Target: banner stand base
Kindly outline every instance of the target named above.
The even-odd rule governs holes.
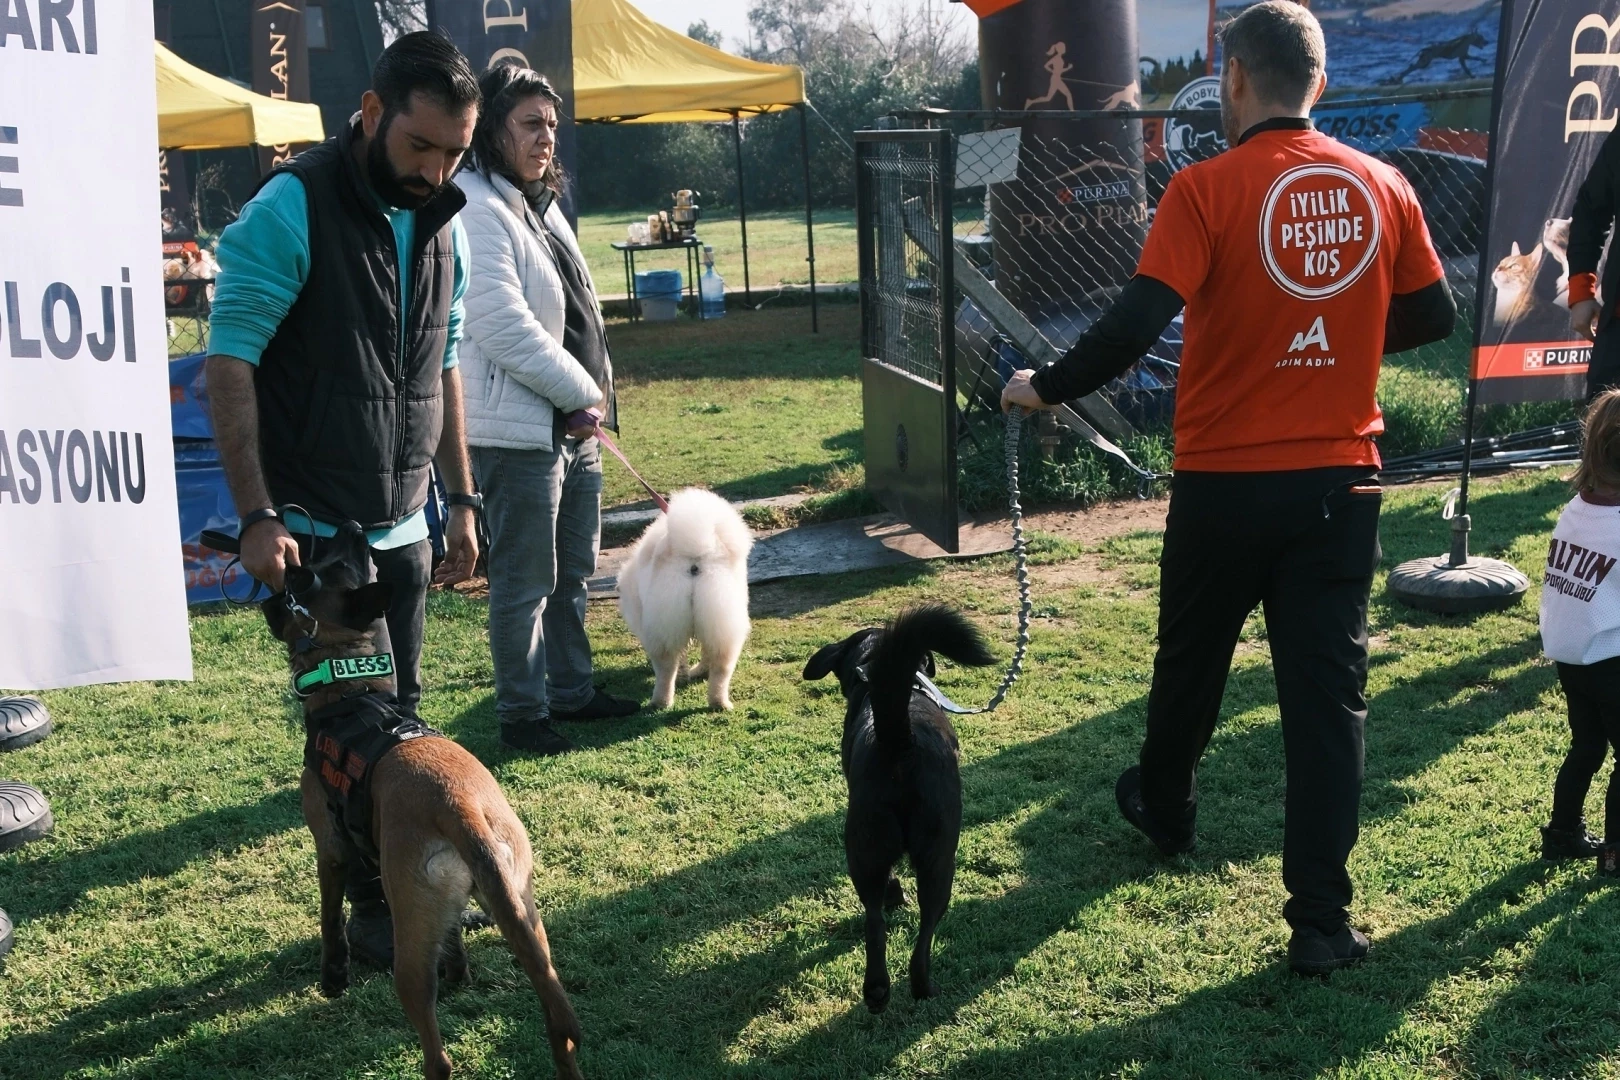
[[[54,823],[53,815],[43,794],[35,788],[19,782],[0,780],[0,852],[12,850],[48,834]]]
[[[45,705],[39,698],[30,696],[20,697],[0,696],[0,752],[18,750],[42,741],[52,731],[52,722]]]
[[[1499,560],[1469,556],[1467,547],[1470,519],[1468,514],[1458,514],[1452,521],[1452,550],[1447,556],[1409,560],[1390,572],[1386,586],[1389,593],[1407,606],[1439,613],[1471,613],[1501,610],[1516,604],[1529,588],[1529,579],[1513,565]]]

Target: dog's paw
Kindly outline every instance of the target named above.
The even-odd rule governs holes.
[[[711,698],[709,702],[710,711],[728,712],[733,710],[733,704],[729,696],[724,698],[716,699]]]
[[[323,969],[320,984],[320,989],[323,996],[330,999],[342,996],[345,992],[349,985],[349,971],[347,965],[340,968]]]
[[[872,1014],[880,1014],[885,1010],[889,1002],[891,994],[891,986],[887,981],[879,985],[868,984],[863,989],[864,1002]]]
[[[891,911],[906,905],[906,898],[902,883],[895,877],[890,877],[887,883],[884,904],[884,910]]]
[[[911,979],[911,991],[915,1000],[922,1000],[938,996],[941,992],[937,983],[929,977],[925,976],[920,980],[915,978]]]

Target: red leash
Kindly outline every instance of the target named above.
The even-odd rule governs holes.
[[[641,476],[631,464],[623,452],[601,426],[597,426],[595,434],[599,440],[624,466],[649,494],[660,510],[667,513],[669,509],[668,501]]]

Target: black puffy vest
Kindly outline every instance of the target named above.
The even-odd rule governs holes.
[[[409,308],[399,312],[398,260],[393,232],[353,155],[354,126],[300,155],[274,171],[294,173],[307,194],[310,270],[301,292],[262,355],[255,377],[263,469],[273,501],[297,504],[325,521],[355,520],[367,528],[391,526],[423,506],[443,421],[442,372],[455,279],[451,222],[466,200],[454,184],[417,211]]]

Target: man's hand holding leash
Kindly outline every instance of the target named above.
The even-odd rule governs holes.
[[[278,518],[270,517],[251,524],[240,533],[240,563],[250,576],[265,583],[273,592],[282,592],[286,568],[301,565],[298,544]]]
[[[1031,411],[1052,409],[1054,406],[1045,402],[1030,383],[1035,373],[1033,369],[1025,369],[1015,372],[1005,385],[1001,398],[1001,407],[1004,412],[1015,405]]]
[[[1570,317],[1572,326],[1576,334],[1589,341],[1596,341],[1596,325],[1601,309],[1598,299],[1588,299],[1575,303],[1570,309]]]

